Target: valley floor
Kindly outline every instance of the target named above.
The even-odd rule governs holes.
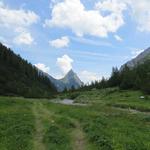
[[[49,100],[40,99],[26,99],[22,98],[0,97],[0,150],[150,150],[150,103],[149,98],[142,100],[138,97],[142,94],[137,92],[109,90],[106,90],[99,90],[83,92],[76,92],[71,94],[61,95],[57,98],[71,98],[72,94],[76,95],[75,101],[79,103],[86,103],[90,105],[80,105],[82,106],[57,104],[53,103]]]

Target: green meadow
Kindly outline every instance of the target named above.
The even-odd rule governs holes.
[[[90,91],[76,92],[61,94],[55,98],[57,99],[72,98],[77,103],[85,103],[85,106],[79,106],[58,104],[52,103],[50,99],[30,99],[10,97],[0,97],[0,150],[150,150],[150,98],[146,95],[144,99],[139,99],[142,93],[138,91],[122,91],[115,89],[108,89],[98,90],[94,89]]]

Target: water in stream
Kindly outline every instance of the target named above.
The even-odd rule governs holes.
[[[88,104],[75,103],[74,104],[74,100],[70,99],[65,99],[61,100],[57,100],[52,102],[57,103],[58,103],[66,105],[71,105],[82,106],[86,106]]]

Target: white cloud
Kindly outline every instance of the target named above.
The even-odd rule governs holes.
[[[101,11],[102,12],[108,11],[107,12],[109,13],[114,12],[112,13],[118,14],[122,14],[122,11],[126,9],[126,4],[122,2],[120,2],[117,0],[104,0],[106,1],[102,0],[104,1],[100,1],[95,4],[95,8]]]
[[[138,3],[137,0],[133,0],[131,3],[132,10],[132,14],[134,18],[138,25],[138,29],[141,31],[146,31],[150,32],[150,1],[148,0],[138,0]]]
[[[140,31],[146,31],[150,32],[150,4],[150,0],[122,0],[120,3],[120,0],[106,0],[102,2],[98,2],[96,5],[96,9],[98,7],[101,11],[106,10],[112,12],[116,13],[114,14],[120,13],[128,7],[131,15],[133,19],[134,19],[137,24],[137,29]]]
[[[62,27],[62,28],[66,27],[71,29],[76,35],[81,36],[86,35],[84,34],[101,37],[105,37],[107,36],[109,32],[115,32],[124,24],[123,15],[123,10],[125,10],[125,5],[124,5],[120,2],[117,3],[116,0],[111,0],[113,1],[107,0],[110,6],[114,4],[115,5],[113,9],[111,11],[109,7],[103,7],[106,8],[101,10],[104,12],[110,11],[110,14],[106,15],[102,15],[102,13],[99,7],[101,3],[101,7],[106,4],[103,2],[96,4],[96,9],[90,10],[86,10],[85,6],[82,4],[80,0],[64,0],[63,2],[59,2],[54,5],[52,11],[52,17],[50,20],[46,20],[45,22],[45,26],[54,27]],[[119,11],[114,11],[115,9],[116,7]]]
[[[46,73],[49,73],[50,68],[45,65],[46,64],[39,63],[34,65],[36,66],[36,67]]]
[[[57,64],[63,73],[66,74],[70,69],[71,71],[72,67],[73,59],[71,58],[67,55],[63,55],[62,57],[58,58],[57,59]]]
[[[32,43],[33,39],[31,36],[30,32],[29,34],[29,29],[33,24],[38,22],[39,18],[39,16],[32,11],[28,10],[20,9],[12,9],[7,6],[3,3],[1,1],[0,6],[0,30],[4,30],[9,32],[9,35],[14,36],[11,38],[14,38],[15,42],[18,38],[20,42],[20,44],[27,44]],[[11,30],[11,34],[10,32]],[[15,43],[17,43],[16,41]]]
[[[123,0],[121,1],[128,5],[128,8],[130,8],[129,11],[132,11],[130,13],[133,19],[137,24],[137,29],[140,31],[146,31],[150,32],[150,0]],[[121,0],[117,0],[118,2]]]
[[[93,81],[97,81],[101,79],[101,77],[97,74],[93,72],[90,72],[86,70],[84,70],[80,72],[79,75],[80,79],[85,83],[88,83]]]
[[[15,36],[14,43],[15,43],[19,45],[24,44],[28,45],[32,44],[34,40],[31,35],[31,34],[26,32],[22,32],[21,34],[20,32],[20,36],[19,34],[16,38]]]
[[[8,7],[3,4],[0,4],[0,26],[11,27],[15,28],[22,27],[26,27],[32,25],[32,24],[37,22],[39,18],[37,14],[36,15],[33,11],[29,11],[28,9],[28,11],[21,9],[17,10],[8,8]]]
[[[64,28],[65,27],[69,28],[77,35],[82,36],[86,34],[96,36],[103,37],[107,36],[109,32],[115,32],[124,24],[123,13],[127,8],[133,19],[137,24],[137,29],[140,31],[150,32],[150,10],[149,12],[150,4],[150,0],[103,0],[99,1],[95,4],[95,8],[91,10],[87,10],[83,4],[82,5],[81,0],[66,0],[62,1],[58,0],[53,3],[52,12],[52,18],[48,20],[48,18],[45,22],[45,25],[52,27],[60,27]]]
[[[57,3],[61,1],[62,0],[51,0],[50,3],[50,8],[51,8]]]
[[[122,42],[123,40],[120,36],[116,35],[114,35],[114,37],[117,41]]]
[[[66,36],[64,36],[59,39],[49,41],[49,43],[52,47],[59,48],[68,47],[70,41],[68,37]]]

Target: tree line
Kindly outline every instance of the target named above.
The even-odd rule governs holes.
[[[34,97],[50,97],[54,95],[57,92],[55,87],[47,77],[40,71],[34,66],[30,63],[23,59],[18,55],[17,55],[10,49],[0,43],[0,95],[15,96]]]
[[[126,65],[122,68],[124,69],[119,70],[117,67],[112,69],[112,71],[111,75],[109,79],[107,79],[103,77],[101,81],[97,81],[93,82],[89,85],[85,85],[80,88],[80,90],[90,90],[94,88],[100,89],[104,88],[113,87],[118,87],[122,90],[126,90],[130,89],[135,90],[140,90],[144,92],[146,94],[150,94],[150,60],[145,60],[145,62],[141,64],[136,65],[134,68],[131,68]]]

